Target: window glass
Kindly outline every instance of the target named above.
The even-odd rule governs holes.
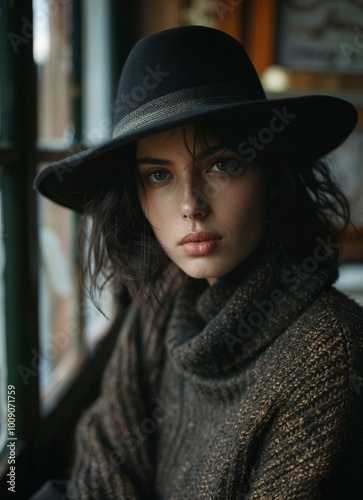
[[[0,188],[0,450],[2,450],[6,441],[7,425],[7,375],[6,352],[5,314],[5,288],[4,279],[5,257],[5,252],[3,242],[4,235],[3,232],[2,199],[2,194]],[[1,170],[0,172],[0,178],[1,176]]]
[[[347,262],[340,265],[339,276],[335,286],[339,289],[344,293],[349,296],[355,300],[363,306],[363,264],[358,262],[356,263]]]
[[[85,296],[83,304],[83,310],[85,341],[88,350],[92,350],[100,339],[107,331],[110,326],[110,323],[114,316],[114,303],[113,296],[109,288],[105,288],[100,295],[98,303],[99,309],[95,307],[91,300],[88,296]]]
[[[84,142],[89,145],[99,143],[111,137],[112,112],[112,102],[113,96],[111,80],[111,41],[110,37],[111,29],[111,14],[110,0],[103,0],[103,9],[99,8],[98,0],[89,0],[84,5],[84,27],[83,38],[84,56],[82,68],[83,88],[83,99],[82,134]],[[102,313],[96,308],[86,293],[83,302],[83,319],[85,338],[87,349],[92,349],[100,338],[107,330],[113,317],[113,304],[112,295],[107,287],[99,298],[99,305]],[[93,44],[95,37],[98,41],[97,45]],[[93,64],[97,58],[97,65]]]
[[[41,142],[47,142],[69,144],[73,138],[72,93],[78,91],[71,85],[73,72],[71,39],[72,31],[72,4],[70,0],[65,1],[43,0],[33,0],[34,32],[34,41],[33,48],[35,64],[37,64],[38,78],[38,137]]]
[[[113,295],[108,284],[102,287],[101,293],[96,295],[97,307],[92,301],[89,295],[89,280],[83,293],[82,316],[82,321],[84,329],[84,337],[86,346],[88,350],[92,350],[98,341],[106,332],[114,315],[114,305]],[[87,242],[84,250],[84,258],[87,258],[88,253]],[[91,228],[91,221],[88,220],[87,230],[89,235]]]
[[[106,333],[107,329],[110,325],[110,320],[112,320],[113,316],[112,308],[113,298],[110,292],[107,289],[102,295],[100,302],[100,311],[95,307],[90,299],[86,297],[84,301],[84,316],[85,320],[84,324],[85,332],[85,339],[87,348],[92,350],[100,338]]]
[[[111,110],[110,13],[108,0],[99,4],[98,0],[92,0],[82,3],[82,29],[72,33],[72,25],[77,19],[77,11],[73,12],[73,1],[34,0],[34,57],[38,70],[38,137],[41,146],[63,148],[82,136],[84,142],[90,144],[99,142],[110,136]],[[98,311],[86,296],[85,290],[79,290],[77,264],[74,242],[77,215],[39,196],[39,217],[41,256],[40,279],[40,390],[44,412],[52,408],[79,366],[85,350],[90,351],[106,331],[112,317],[110,294],[106,290],[101,296],[102,309],[107,318]],[[83,113],[75,102],[79,103],[74,82],[81,74],[83,83],[82,94]],[[78,67],[77,51],[82,40],[82,67]],[[77,131],[73,129],[77,122]],[[96,101],[94,95],[100,96]]]
[[[40,276],[40,363],[40,389],[43,411],[47,412],[55,404],[75,372],[79,366],[81,355],[81,346],[79,312],[79,298],[74,250],[75,214],[39,196],[39,222],[41,255]]]
[[[82,73],[82,138],[84,143],[90,145],[97,144],[110,138],[112,133],[112,101],[114,97],[111,87],[111,30],[111,14],[110,0],[103,0],[101,10],[98,0],[88,0],[84,5],[84,17],[82,42],[83,48]],[[96,38],[97,44],[93,43]]]

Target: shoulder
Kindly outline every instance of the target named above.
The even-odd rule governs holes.
[[[359,396],[363,396],[363,307],[349,297],[332,287],[317,302],[315,306],[318,310],[321,310],[322,320],[322,324],[327,326],[324,329],[323,338],[327,340],[328,344],[335,341],[336,356],[346,361],[345,368],[351,384],[354,390]]]
[[[327,292],[323,294],[317,304],[318,305],[326,306],[327,310],[331,315],[332,319],[345,330],[354,333],[362,333],[363,329],[363,307],[355,301],[332,286]]]
[[[350,365],[355,365],[363,363],[363,307],[350,298],[333,287],[331,287],[318,297],[311,306],[305,312],[299,320],[305,324],[302,332],[309,336],[306,341],[317,342],[323,346],[326,345],[326,349],[333,349],[333,353],[340,354],[346,358]]]
[[[283,380],[288,381],[295,377],[298,381],[300,390],[311,391],[311,396],[315,399],[320,396],[323,402],[327,397],[331,402],[335,399],[335,403],[361,404],[363,392],[363,308],[357,303],[331,286],[315,300],[278,340],[276,349],[280,351],[280,360],[282,364]]]
[[[363,307],[353,300],[333,287],[329,287],[326,291],[319,295],[312,303],[291,326],[291,329],[298,332],[299,336],[295,340],[299,342],[317,343],[328,346],[332,341],[336,347],[345,345],[348,350],[347,353],[353,355],[350,351],[351,346],[358,348],[363,346]],[[354,353],[359,355],[359,348],[358,351]]]

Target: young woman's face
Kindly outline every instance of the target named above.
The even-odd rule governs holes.
[[[194,127],[180,127],[140,139],[137,143],[137,166],[139,173],[138,193],[143,212],[150,223],[157,239],[171,260],[188,275],[195,278],[206,279],[211,285],[220,277],[228,273],[250,255],[260,242],[264,232],[266,191],[265,180],[262,168],[255,164],[249,164],[234,150],[228,149],[212,136],[206,135],[207,140],[196,141]]]

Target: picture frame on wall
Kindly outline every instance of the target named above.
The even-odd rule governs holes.
[[[327,71],[347,73],[363,73],[363,0],[281,0],[278,4],[278,25],[276,45],[276,63],[294,69],[313,71]]]

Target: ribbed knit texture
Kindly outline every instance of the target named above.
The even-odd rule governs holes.
[[[188,278],[177,294],[171,312],[164,311],[145,317],[134,308],[130,312],[104,379],[102,395],[81,420],[77,433],[77,456],[68,490],[71,499],[286,499],[363,499],[363,310],[355,303],[331,287],[337,275],[335,267],[323,260],[315,272],[300,269],[285,263],[281,257],[265,255],[250,273],[234,273],[208,288],[203,282]]]

